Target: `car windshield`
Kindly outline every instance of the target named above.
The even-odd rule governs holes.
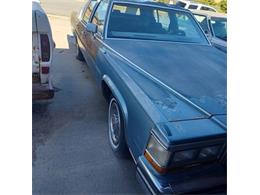
[[[206,34],[206,32],[209,33],[210,31],[208,26],[207,17],[203,15],[200,15],[194,14],[194,16],[204,31]]]
[[[171,9],[167,9],[154,6],[140,5],[124,3],[114,3],[111,12],[107,30],[107,37],[114,38],[144,39],[149,40],[153,40],[168,41],[190,43],[209,44],[206,38],[196,22],[192,15],[188,13],[183,11],[179,11]]]
[[[212,17],[211,19],[211,23],[215,36],[223,40],[227,41],[227,20],[226,18]]]

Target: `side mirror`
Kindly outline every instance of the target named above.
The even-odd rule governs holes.
[[[97,31],[97,25],[96,25],[92,23],[87,23],[86,26],[86,30],[89,32],[96,33]]]

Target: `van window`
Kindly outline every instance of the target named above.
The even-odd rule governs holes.
[[[48,34],[40,34],[41,51],[41,57],[43,62],[48,62],[50,59],[50,44],[48,36]]]
[[[97,0],[91,0],[83,16],[83,21],[87,23],[89,20],[92,12],[97,2]]]
[[[101,1],[97,8],[92,20],[92,23],[96,24],[98,28],[98,32],[103,33],[104,24],[107,11],[108,7],[108,2],[106,1]]]
[[[188,9],[195,9],[195,10],[199,7],[196,5],[192,5],[191,3],[188,7]]]
[[[199,9],[206,11],[209,11],[216,12],[214,9],[207,7],[203,6]]]
[[[178,1],[176,4],[176,5],[184,8],[186,5],[186,3]]]

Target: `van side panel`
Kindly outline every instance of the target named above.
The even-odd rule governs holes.
[[[44,67],[46,71],[46,67],[50,69],[51,64],[52,60],[52,55],[54,46],[54,42],[53,42],[51,29],[49,21],[47,16],[43,9],[40,6],[36,5],[34,7],[33,5],[32,17],[32,38],[33,44],[32,48],[33,56],[32,62],[33,68],[33,73],[39,73],[41,83],[48,83],[49,81],[49,72],[45,74],[42,70]],[[48,61],[43,61],[42,59],[42,55],[43,51],[41,51],[42,46],[41,44],[42,40],[41,39],[41,35],[47,35],[48,37],[48,44],[44,44],[48,46],[47,51],[48,49],[50,57],[49,55]]]

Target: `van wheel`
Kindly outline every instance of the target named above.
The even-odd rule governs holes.
[[[116,99],[112,96],[111,97],[109,102],[108,117],[108,126],[109,142],[112,149],[115,153],[117,155],[120,157],[128,157],[129,155],[129,153],[125,138],[124,123],[124,119],[119,105]]]
[[[84,62],[85,60],[81,51],[78,44],[77,37],[76,39],[76,59],[80,61]]]

